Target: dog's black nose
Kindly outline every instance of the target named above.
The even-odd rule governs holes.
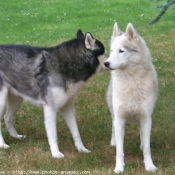
[[[108,62],[104,62],[104,65],[107,67],[109,67],[110,63]]]

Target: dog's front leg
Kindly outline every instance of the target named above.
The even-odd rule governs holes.
[[[72,100],[70,101],[65,105],[61,109],[62,116],[66,123],[71,133],[74,140],[75,144],[76,147],[79,152],[83,152],[90,153],[90,151],[84,147],[78,128],[75,114],[74,107],[74,101]]]
[[[148,171],[153,171],[153,172],[157,170],[157,169],[153,163],[151,156],[150,145],[150,138],[151,132],[152,118],[150,117],[146,117],[140,121],[140,125],[141,143],[143,151],[144,160],[145,168]]]
[[[44,112],[45,126],[48,139],[49,144],[50,146],[51,152],[53,157],[58,158],[62,158],[64,157],[64,153],[63,155],[59,150],[57,140],[57,131],[56,127],[57,111],[50,106],[46,105],[44,107]]]
[[[124,140],[125,126],[125,122],[127,122],[123,119],[117,116],[116,115],[114,120],[115,128],[114,126],[115,130],[116,144],[116,166],[114,170],[115,173],[120,173],[124,171],[124,165],[125,167],[124,160],[124,148],[123,150],[124,144]]]
[[[115,134],[114,127],[115,127],[114,120],[114,115],[112,101],[112,82],[109,83],[111,84],[109,84],[106,96],[107,103],[109,107],[112,119],[112,132],[110,145],[112,146],[116,146]]]

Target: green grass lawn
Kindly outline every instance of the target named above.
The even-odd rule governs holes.
[[[91,32],[93,36],[103,42],[106,48],[108,56],[109,50],[109,44],[113,26],[116,20],[124,31],[128,22],[132,22],[139,33],[146,41],[151,51],[154,64],[158,73],[159,83],[159,95],[153,116],[152,143],[151,141],[152,155],[155,164],[158,168],[157,175],[173,175],[175,171],[175,68],[175,11],[169,10],[156,25],[149,26],[148,23],[157,15],[158,11],[148,0],[105,0],[98,0],[94,1],[90,0],[77,0],[73,1],[67,0],[32,0],[28,1],[20,0],[7,0],[1,2],[0,11],[0,44],[10,43],[27,44],[42,46],[51,46],[56,45],[66,40],[74,38],[77,30],[81,29],[85,32]],[[4,172],[7,174],[23,174],[28,170],[28,174],[45,173],[41,171],[51,171],[52,173],[62,171],[73,173],[86,174],[108,175],[112,174],[115,167],[115,148],[110,148],[111,126],[111,117],[106,103],[105,96],[110,77],[110,72],[103,72],[91,78],[85,87],[78,96],[75,105],[79,128],[84,144],[93,153],[87,154],[77,152],[70,134],[62,118],[58,114],[58,127],[59,145],[60,149],[65,155],[65,159],[56,159],[52,158],[47,140],[44,126],[42,109],[36,108],[28,103],[24,103],[16,115],[15,125],[19,134],[24,134],[28,137],[23,140],[17,140],[10,137],[3,122],[3,135],[6,142],[10,147],[8,150],[0,149],[0,174]],[[147,174],[144,169],[142,153],[139,148],[140,143],[139,136],[139,127],[136,125],[129,124],[126,126],[125,145],[125,175],[138,175]]]

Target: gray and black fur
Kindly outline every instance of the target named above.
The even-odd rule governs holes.
[[[63,154],[59,150],[57,143],[56,124],[56,112],[60,109],[65,120],[72,134],[76,146],[79,151],[89,152],[84,146],[81,140],[77,126],[73,106],[74,97],[82,87],[87,80],[103,65],[104,54],[105,50],[103,44],[99,41],[93,38],[90,33],[83,34],[80,29],[77,33],[77,38],[64,42],[58,46],[50,47],[37,47],[26,45],[0,45],[0,101],[3,101],[0,105],[0,120],[2,117],[2,112],[5,107],[6,102],[7,111],[5,117],[5,121],[9,132],[13,137],[21,138],[22,136],[17,134],[12,122],[13,117],[23,100],[28,100],[35,104],[40,105],[44,108],[45,125],[47,134],[53,157],[63,157]],[[0,132],[0,147],[9,147],[5,143],[2,136],[1,131]],[[51,128],[48,126],[50,121]],[[14,102],[19,105],[13,105]],[[72,93],[67,93],[68,91]]]
[[[33,98],[38,98],[40,95],[43,96],[47,93],[47,86],[57,86],[62,87],[66,90],[68,83],[76,83],[80,81],[87,81],[95,72],[100,63],[99,64],[98,56],[103,55],[105,50],[103,44],[97,40],[95,41],[96,49],[92,50],[87,49],[84,42],[85,38],[81,31],[77,31],[77,38],[63,43],[57,46],[53,47],[35,47],[27,45],[0,45],[0,89],[3,85],[7,84],[12,87],[17,91]],[[53,81],[53,85],[49,84],[48,77],[52,77]]]

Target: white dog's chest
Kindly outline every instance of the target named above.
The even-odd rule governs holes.
[[[117,108],[113,111],[117,110],[119,114],[122,118],[126,118],[132,120],[138,120],[143,117],[144,117],[144,114],[143,105],[146,99],[146,94],[143,88],[137,84],[136,84],[133,82],[124,82],[114,81],[112,86],[113,106],[115,108]]]

